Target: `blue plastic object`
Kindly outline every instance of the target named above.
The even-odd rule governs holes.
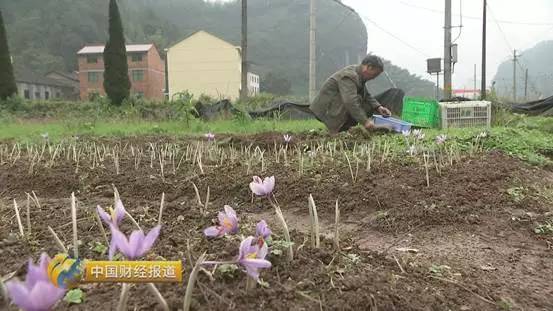
[[[398,119],[391,117],[385,117],[381,115],[373,115],[374,120],[374,124],[378,126],[379,125],[390,126],[392,127],[394,131],[398,132],[407,131],[411,129],[412,124],[399,119]]]

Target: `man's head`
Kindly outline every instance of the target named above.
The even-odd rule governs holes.
[[[363,60],[361,64],[361,68],[360,72],[364,80],[367,81],[371,80],[375,78],[383,72],[384,68],[383,62],[381,58],[377,56],[373,55],[367,55]]]

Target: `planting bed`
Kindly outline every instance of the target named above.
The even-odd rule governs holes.
[[[206,251],[209,260],[230,260],[237,255],[241,236],[254,235],[257,221],[265,219],[273,231],[273,241],[283,240],[282,230],[268,199],[252,197],[249,187],[253,175],[276,177],[274,194],[290,227],[295,258],[287,263],[286,251],[274,247],[267,258],[273,268],[260,270],[264,284],[246,291],[246,274],[241,271],[200,273],[194,292],[192,310],[553,310],[553,232],[535,233],[536,226],[553,220],[551,196],[553,173],[527,164],[497,152],[484,152],[441,159],[429,169],[428,187],[422,157],[385,156],[385,151],[373,151],[371,169],[367,171],[362,144],[356,150],[344,149],[346,144],[315,135],[298,137],[287,148],[276,133],[252,137],[222,137],[223,144],[155,137],[120,140],[83,140],[45,147],[39,163],[42,143],[30,149],[20,144],[20,155],[13,151],[13,142],[1,145],[0,180],[0,276],[4,277],[15,271],[17,276],[25,276],[27,258],[36,260],[43,250],[51,256],[60,253],[46,227],[51,226],[69,249],[72,242],[70,196],[73,191],[78,201],[77,214],[81,257],[100,260],[108,257],[98,252],[98,243],[106,244],[95,219],[96,205],[104,207],[113,204],[113,184],[117,187],[127,211],[148,231],[157,224],[161,195],[165,193],[161,235],[146,259],[184,260],[185,284],[161,284],[158,288],[172,310],[181,309],[190,269],[189,254],[195,259]],[[61,300],[56,310],[115,310],[121,286],[117,284],[83,284],[84,302],[75,305]],[[234,208],[240,219],[239,234],[213,240],[205,238],[202,231],[209,226],[226,203]],[[128,310],[152,310],[160,307],[145,284],[132,286]],[[41,208],[31,203],[31,235],[20,238],[12,201],[16,199],[26,226],[26,194],[33,190],[38,198]],[[307,200],[311,193],[317,206],[322,235],[321,248],[313,248],[309,239],[310,221]],[[339,250],[333,244],[336,199],[340,209]],[[192,183],[197,186],[203,203],[209,186],[208,214],[202,216]],[[132,223],[125,219],[121,228],[128,233],[132,228]],[[354,163],[350,174],[344,151]],[[275,141],[278,149],[278,164],[274,151]],[[12,304],[7,310],[17,310]]]

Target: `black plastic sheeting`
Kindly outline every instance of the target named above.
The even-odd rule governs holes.
[[[314,118],[308,104],[298,104],[286,101],[272,103],[268,108],[256,111],[247,112],[251,118],[271,118],[290,119],[297,120]],[[197,112],[197,116],[205,120],[210,120],[240,115],[242,112],[233,106],[231,102],[227,100],[222,100],[213,104],[197,103],[195,107]],[[380,103],[392,111],[394,115],[400,116],[402,112],[404,92],[399,89],[390,89],[374,97],[380,102]]]
[[[512,105],[512,111],[518,113],[522,113],[532,115],[553,116],[553,96],[547,98],[522,104],[518,104]]]

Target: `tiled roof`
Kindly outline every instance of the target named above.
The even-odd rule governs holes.
[[[105,46],[103,45],[98,45],[94,46],[85,46],[80,50],[76,53],[79,55],[88,54],[102,54],[104,50]],[[127,52],[146,52],[150,50],[153,45],[154,44],[138,44],[134,45],[126,45],[126,48]]]

